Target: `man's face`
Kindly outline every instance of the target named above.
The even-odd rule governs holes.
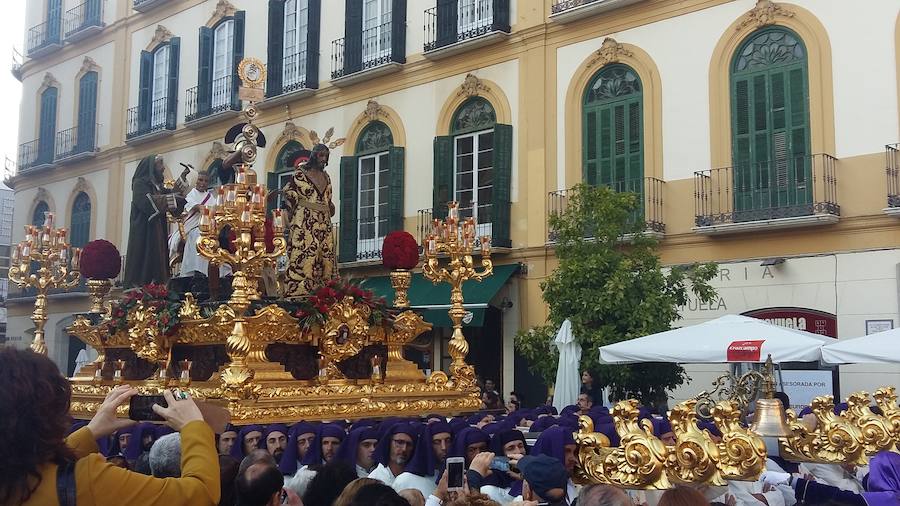
[[[495,385],[493,381],[489,379],[485,381],[485,390],[488,391],[494,391],[495,389]]]
[[[335,455],[338,450],[341,443],[341,440],[335,437],[323,437],[321,444],[322,456],[323,460],[327,463],[331,461]]]
[[[278,461],[286,448],[287,439],[285,434],[279,431],[273,431],[266,438],[266,447],[270,454]]]
[[[260,431],[251,431],[245,435],[243,446],[244,453],[245,455],[254,449],[258,448],[259,442],[262,435]]]
[[[570,476],[572,475],[576,462],[576,450],[577,446],[574,444],[569,444],[564,446],[564,462],[566,469]]]
[[[410,435],[402,433],[397,433],[392,436],[391,443],[391,452],[390,459],[392,463],[400,465],[406,464],[409,460],[413,451],[413,441]]]
[[[310,432],[311,433],[304,433],[298,436],[297,441],[298,454],[300,459],[304,457],[309,449],[315,437],[315,434]]]
[[[317,157],[320,167],[324,169],[328,165],[329,159],[329,150],[322,150],[317,153]]]
[[[154,165],[154,172],[157,180],[162,181],[165,166],[162,158],[156,158]]]
[[[131,437],[131,433],[123,433],[118,436],[118,438],[120,450],[124,451],[128,445]]]
[[[676,446],[676,437],[674,432],[668,432],[661,435],[660,439],[665,445],[670,446]]]
[[[154,435],[151,433],[145,433],[142,438],[142,447],[144,451],[148,451],[152,445],[154,441]]]
[[[487,443],[483,442],[480,442],[471,444],[466,447],[466,461],[467,467],[477,454],[483,452],[487,450]]]
[[[235,442],[237,437],[237,433],[233,431],[225,431],[220,435],[219,440],[218,447],[218,451],[220,455],[228,455],[230,452]]]
[[[504,444],[503,449],[505,455],[510,458],[514,455],[525,455],[525,446],[522,440],[517,439]]]
[[[443,432],[432,435],[432,446],[434,455],[440,462],[444,462],[447,456],[451,443],[451,434],[449,433]]]
[[[367,439],[362,441],[358,444],[357,455],[357,464],[365,469],[371,469],[374,465],[374,454],[377,443],[377,439]]]
[[[591,408],[593,403],[589,399],[586,394],[579,394],[577,403],[580,410],[584,415],[587,411]]]
[[[204,192],[208,189],[209,181],[209,176],[202,173],[198,175],[196,182],[195,187],[198,191]]]

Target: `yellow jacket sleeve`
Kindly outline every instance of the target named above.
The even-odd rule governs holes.
[[[195,421],[186,425],[181,432],[181,477],[160,479],[129,471],[109,464],[98,453],[78,461],[76,468],[77,504],[85,504],[117,506],[121,505],[136,506],[163,504],[167,506],[200,506],[204,505],[215,506],[220,498],[220,476],[213,431],[204,421]]]
[[[99,449],[95,439],[91,431],[86,427],[82,427],[82,428],[69,435],[66,439],[67,446],[72,450],[76,457],[76,459],[80,459],[90,454],[99,452]]]

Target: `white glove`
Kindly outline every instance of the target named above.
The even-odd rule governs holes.
[[[761,478],[765,484],[775,485],[788,484],[791,477],[790,473],[786,473],[771,471],[766,471],[762,473]]]

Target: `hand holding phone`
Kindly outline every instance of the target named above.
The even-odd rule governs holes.
[[[459,491],[463,490],[463,482],[465,471],[465,461],[463,457],[450,457],[446,459],[447,473],[448,473],[447,488],[448,491]]]
[[[490,469],[502,472],[506,472],[510,470],[510,465],[509,458],[505,456],[495,456],[492,460],[490,465]]]
[[[141,421],[162,422],[166,420],[151,408],[155,403],[163,407],[167,407],[168,405],[163,395],[136,395],[130,398],[129,409],[129,416],[130,420]]]

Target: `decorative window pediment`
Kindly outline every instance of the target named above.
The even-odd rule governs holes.
[[[496,114],[494,109],[488,101],[481,97],[472,97],[460,106],[455,115],[451,127],[451,132],[461,132],[489,128],[493,127],[496,122]]]

